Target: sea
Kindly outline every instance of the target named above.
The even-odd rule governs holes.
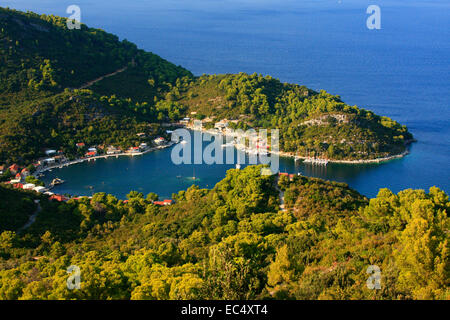
[[[189,0],[130,0],[126,1],[116,0],[1,0],[0,6],[21,10],[70,17],[67,8],[72,5],[79,6],[83,23],[112,33],[191,71],[196,75],[247,72],[273,76],[284,82],[301,84],[316,90],[322,89],[339,96],[348,104],[358,106],[392,118],[407,126],[417,140],[410,148],[410,154],[403,158],[380,164],[349,165],[331,164],[325,167],[296,163],[291,159],[280,159],[280,171],[302,174],[346,183],[368,197],[375,197],[380,188],[388,188],[395,192],[409,188],[426,189],[435,186],[450,192],[450,1],[446,0],[306,0]],[[182,164],[176,166],[171,160],[172,149],[165,149],[142,156],[102,159],[53,170],[44,178],[47,182],[56,177],[66,180],[64,184],[55,188],[54,192],[78,195],[89,195],[96,192],[107,192],[123,199],[131,189],[145,193],[156,192],[162,197],[167,197],[194,184],[211,189],[233,165]]]

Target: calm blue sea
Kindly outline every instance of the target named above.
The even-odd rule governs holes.
[[[166,0],[162,1],[144,0],[77,0],[82,12],[82,22],[111,32],[190,70],[199,75],[205,73],[232,73],[241,72],[269,74],[283,81],[302,84],[315,89],[323,89],[341,96],[344,101],[390,117],[406,125],[418,140],[411,148],[411,154],[403,159],[379,165],[334,165],[320,169],[301,165],[296,167],[291,160],[282,160],[282,170],[293,172],[300,171],[305,174],[346,182],[367,196],[375,196],[381,187],[387,187],[396,192],[406,188],[428,188],[434,185],[450,192],[450,4],[448,0],[409,1],[381,0],[374,1],[336,0],[287,1],[277,0],[226,0],[222,1],[200,0]],[[167,196],[194,183],[188,177],[193,175],[193,166],[174,167],[170,162],[170,151],[166,150],[135,159],[103,160],[62,169],[51,173],[69,181],[58,191],[82,194],[97,191],[106,191],[122,197],[132,188],[146,193],[152,191]],[[2,0],[0,6],[66,16],[66,7],[73,4],[74,0]],[[199,185],[211,187],[224,176],[227,166],[199,166],[195,170]],[[366,9],[372,3],[381,7],[381,30],[368,30],[366,26]]]

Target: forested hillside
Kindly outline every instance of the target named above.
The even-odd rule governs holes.
[[[95,194],[92,199],[71,200],[67,203],[42,202],[42,211],[33,225],[22,234],[5,230],[0,236],[0,299],[279,299],[449,299],[448,233],[449,221],[447,216],[450,205],[448,196],[436,187],[427,193],[422,190],[405,190],[396,195],[384,188],[377,197],[369,200],[344,184],[296,176],[293,181],[282,178],[277,182],[286,195],[287,211],[279,211],[278,194],[275,187],[276,176],[260,176],[261,167],[248,167],[243,170],[229,170],[226,177],[211,190],[192,187],[175,195],[176,205],[159,208],[151,203],[157,196],[131,192],[127,202],[103,193]],[[381,269],[381,290],[371,290],[366,287],[367,269],[372,264]],[[66,269],[71,265],[79,266],[81,273],[81,290],[68,290]]]
[[[339,160],[371,159],[399,154],[405,151],[405,146],[412,138],[406,127],[386,117],[380,117],[369,111],[346,105],[338,96],[332,96],[324,91],[315,92],[303,86],[283,83],[268,76],[242,74],[194,77],[189,71],[176,66],[153,54],[140,50],[133,44],[114,35],[82,25],[81,30],[67,30],[65,18],[23,12],[0,8],[0,162],[20,162],[27,163],[42,154],[42,149],[48,147],[69,150],[74,147],[74,140],[67,138],[67,133],[73,131],[80,132],[76,137],[86,137],[92,143],[113,143],[131,147],[134,143],[133,135],[142,123],[157,123],[174,121],[192,113],[199,119],[211,118],[210,126],[222,119],[234,120],[232,127],[279,128],[281,135],[281,150],[303,156],[314,156]],[[84,102],[78,106],[79,93],[73,89],[90,89],[84,96]],[[70,114],[85,118],[72,123]],[[126,129],[119,133],[114,132],[125,124]],[[101,142],[103,136],[114,137]],[[111,104],[120,107],[110,110]],[[91,139],[92,133],[99,139]]]
[[[147,131],[142,129],[148,124],[179,119],[181,111],[171,105],[156,105],[160,95],[169,90],[179,77],[192,77],[190,72],[174,65],[155,55],[138,49],[135,45],[125,40],[119,41],[118,37],[98,29],[87,28],[84,24],[80,30],[67,30],[65,18],[27,13],[0,8],[0,162],[16,162],[27,163],[42,154],[44,148],[56,148],[68,151],[75,148],[75,143],[79,141],[98,144],[112,143],[129,147],[135,144],[136,132]],[[89,85],[91,82],[121,70],[114,76]],[[154,133],[155,127],[147,130]],[[84,91],[74,90],[85,87]]]
[[[278,128],[280,132],[280,150],[303,156],[315,156],[339,160],[372,159],[403,153],[405,146],[412,138],[406,127],[387,117],[379,116],[369,111],[345,104],[338,96],[334,96],[324,91],[316,92],[303,86],[284,83],[269,76],[241,74],[232,75],[205,75],[194,80],[186,78],[185,81],[177,81],[176,85],[166,96],[167,100],[176,102],[187,107],[189,112],[193,112],[198,119],[213,118],[215,122],[224,119],[235,120],[229,124],[235,128]]]

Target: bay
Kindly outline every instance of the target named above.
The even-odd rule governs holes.
[[[450,41],[450,3],[445,0],[417,1],[380,0],[382,30],[370,30],[366,29],[366,9],[373,1],[353,0],[276,1],[272,0],[229,0],[221,1],[199,0],[186,1],[178,0],[157,1],[149,0],[132,0],[125,2],[117,0],[80,0],[76,2],[82,10],[82,22],[111,32],[190,70],[197,75],[205,73],[232,73],[241,72],[269,74],[283,81],[302,84],[317,90],[322,89],[341,96],[344,101],[390,117],[408,126],[418,142],[412,145],[410,156],[379,165],[342,165],[332,164],[325,168],[296,165],[289,159],[281,159],[281,170],[346,182],[366,196],[375,196],[380,188],[387,187],[396,192],[408,188],[428,188],[435,185],[448,192],[450,188]],[[76,194],[104,191],[123,198],[130,189],[146,193],[152,191],[167,197],[193,183],[209,188],[223,178],[229,166],[195,165],[197,181],[189,180],[194,168],[190,165],[175,166],[170,161],[170,150],[164,150],[136,158],[107,159],[73,166],[51,172],[69,182],[54,190]],[[14,0],[0,2],[1,6],[50,14],[68,16],[66,9],[74,1],[58,0]]]

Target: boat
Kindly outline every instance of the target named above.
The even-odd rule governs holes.
[[[56,178],[52,180],[51,185],[54,185],[52,186],[63,184],[65,181],[61,179],[57,178]]]

